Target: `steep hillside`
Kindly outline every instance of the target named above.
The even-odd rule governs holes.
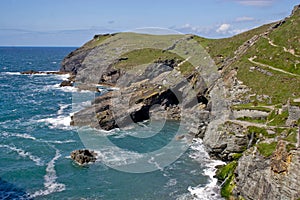
[[[92,106],[74,114],[72,124],[79,126],[87,125],[107,130],[124,127],[130,124],[146,120],[152,117],[159,120],[163,118],[175,120],[184,120],[190,127],[190,132],[178,138],[193,136],[202,138],[203,142],[211,156],[229,163],[219,169],[217,175],[222,184],[221,192],[223,196],[229,199],[300,199],[300,165],[300,130],[300,73],[300,4],[293,9],[292,15],[285,19],[274,23],[265,25],[230,38],[220,39],[208,39],[193,35],[152,35],[132,33],[125,33],[98,35],[92,40],[66,57],[63,61],[61,71],[71,72],[76,75],[75,81],[78,87],[86,84],[88,89],[106,85],[118,87],[121,91],[111,91],[93,100]]]
[[[299,169],[299,161],[300,157],[299,146],[300,106],[300,78],[299,69],[300,58],[298,54],[299,44],[299,20],[300,6],[296,6],[291,16],[281,21],[255,29],[234,37],[220,40],[233,40],[248,35],[247,39],[240,47],[232,49],[221,46],[220,54],[225,56],[216,56],[215,60],[222,58],[219,64],[226,90],[226,94],[231,113],[223,123],[218,125],[218,128],[213,131],[207,131],[204,137],[204,142],[215,156],[228,161],[228,165],[220,169],[217,175],[222,182],[222,196],[229,198],[262,199],[299,199]],[[215,41],[204,40],[210,47]],[[210,48],[216,52],[211,55],[218,55],[218,49]]]

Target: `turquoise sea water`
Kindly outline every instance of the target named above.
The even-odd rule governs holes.
[[[213,171],[211,167],[215,164],[209,159],[203,148],[201,141],[195,140],[190,148],[178,159],[165,167],[157,166],[157,170],[143,173],[129,173],[117,170],[118,166],[130,163],[134,164],[142,156],[138,153],[156,150],[167,144],[177,130],[178,122],[167,122],[162,132],[151,140],[139,139],[139,145],[134,146],[134,141],[132,135],[141,133],[150,135],[156,132],[157,125],[155,123],[150,125],[142,124],[146,129],[141,130],[141,125],[129,130],[114,131],[109,133],[102,131],[96,131],[88,128],[80,130],[80,135],[77,128],[69,126],[70,116],[76,106],[87,106],[88,102],[75,104],[72,98],[77,94],[86,93],[82,96],[93,96],[91,92],[84,91],[80,93],[72,88],[59,88],[59,83],[68,77],[64,75],[20,75],[20,71],[32,70],[43,71],[57,71],[60,67],[60,61],[75,48],[64,48],[0,47],[0,199],[102,199],[106,200],[115,199],[163,199],[219,199],[218,192],[215,181],[211,176]],[[99,157],[96,163],[85,166],[80,166],[72,161],[69,156],[72,150],[85,148],[85,144],[82,139],[82,133],[91,138],[96,137],[100,140],[107,138],[118,146],[118,150],[102,145],[98,152]],[[106,163],[111,163],[110,167]]]

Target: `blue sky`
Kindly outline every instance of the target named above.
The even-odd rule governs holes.
[[[191,33],[211,38],[227,37],[258,26],[267,23],[281,19],[289,15],[294,5],[299,4],[299,0],[179,0],[110,0],[0,0],[0,46],[79,46],[91,39],[94,34],[111,32],[128,31],[143,27],[157,27],[166,28],[186,33]]]

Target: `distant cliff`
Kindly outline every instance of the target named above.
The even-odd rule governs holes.
[[[280,21],[265,25],[230,38],[220,39],[208,39],[193,35],[166,35],[162,36],[131,33],[124,33],[97,35],[90,41],[67,56],[62,63],[61,72],[71,72],[76,76],[75,80],[77,87],[96,88],[100,85],[120,88],[98,97],[92,102],[92,106],[74,114],[72,124],[79,126],[88,125],[97,128],[109,130],[152,118],[159,119],[165,118],[175,120],[184,120],[190,127],[187,134],[202,138],[205,145],[211,156],[227,162],[228,164],[218,169],[217,176],[222,184],[222,196],[231,199],[300,199],[300,150],[299,145],[300,105],[300,5],[297,5],[290,16]],[[198,52],[199,59],[192,59],[196,57],[192,52]]]

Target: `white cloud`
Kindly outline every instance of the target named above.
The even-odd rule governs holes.
[[[275,0],[233,0],[243,5],[250,6],[268,6],[272,4]]]
[[[223,33],[223,34],[227,33],[231,26],[230,24],[225,24],[227,23],[220,25],[218,29],[215,31],[218,33]]]
[[[188,33],[203,34],[210,34],[213,30],[213,28],[211,27],[206,27],[194,25],[192,25],[188,23],[185,24],[181,26],[176,26],[170,27],[170,29],[174,29],[180,32],[184,33]]]
[[[252,17],[242,16],[244,17],[239,17],[234,20],[237,22],[246,22],[253,21],[256,19]]]

